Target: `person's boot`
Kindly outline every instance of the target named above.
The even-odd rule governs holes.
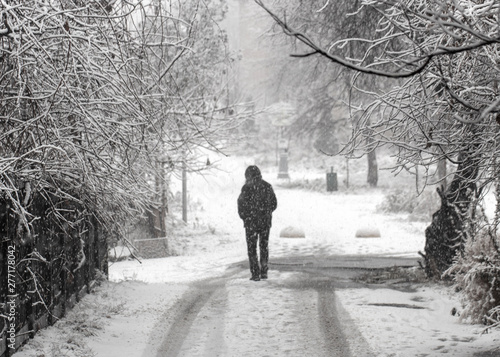
[[[268,273],[267,275],[268,269],[266,265],[265,267],[261,268],[261,272],[260,277],[262,279],[267,279],[268,277]]]
[[[250,279],[250,280],[255,281],[260,281],[261,280],[259,276],[252,276]]]

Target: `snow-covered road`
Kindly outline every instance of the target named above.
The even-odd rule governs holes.
[[[165,334],[155,355],[159,357],[172,356],[186,357],[199,356],[339,356],[369,356],[368,346],[359,333],[355,337],[352,332],[354,328],[353,324],[344,328],[340,322],[348,319],[338,317],[332,280],[306,274],[273,271],[273,279],[257,283],[248,281],[247,272],[240,269],[233,269],[222,277],[194,283],[186,292],[173,309],[176,313],[168,333]],[[357,348],[355,355],[350,352],[350,343]],[[348,328],[351,333],[347,339],[344,333]],[[362,345],[365,350],[360,354]]]
[[[370,257],[379,256],[378,262],[393,257],[417,258],[424,245],[423,230],[427,224],[409,222],[404,215],[383,215],[375,210],[385,194],[382,190],[363,189],[357,192],[326,193],[280,188],[271,171],[264,171],[264,177],[275,186],[279,205],[274,217],[270,241],[270,275],[268,281],[252,282],[249,278],[243,228],[236,212],[236,199],[243,181],[244,168],[253,162],[237,158],[227,158],[220,166],[225,170],[206,177],[189,177],[190,196],[196,207],[189,212],[189,232],[169,236],[169,246],[178,256],[115,263],[110,266],[110,282],[106,282],[93,294],[85,297],[64,320],[38,334],[16,357],[56,356],[79,357],[225,356],[321,356],[338,349],[340,355],[390,357],[427,356],[479,357],[481,352],[495,350],[500,342],[500,333],[496,331],[481,336],[482,327],[463,324],[449,312],[454,307],[460,310],[459,296],[449,288],[430,283],[396,288],[390,285],[353,284],[347,276],[353,270],[346,270],[340,276],[338,268],[350,264],[369,268]],[[286,239],[278,237],[280,230],[289,225],[305,230],[306,238]],[[354,238],[355,230],[374,227],[380,230],[381,238]]]

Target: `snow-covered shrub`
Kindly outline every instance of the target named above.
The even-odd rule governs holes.
[[[418,220],[429,220],[434,212],[439,208],[439,199],[436,193],[432,190],[427,190],[418,195],[414,189],[396,189],[388,192],[382,202],[377,208],[378,211],[386,213],[410,213],[410,219],[415,221]]]
[[[436,190],[426,190],[419,195],[415,197],[416,204],[411,213],[409,217],[410,221],[429,221],[432,219],[432,215],[439,209],[441,201],[439,196]]]
[[[455,262],[445,274],[453,276],[457,287],[463,295],[463,301],[464,309],[461,315],[462,320],[474,323],[497,324],[500,322],[500,254],[498,246],[498,237],[494,234],[492,234],[490,229],[485,228],[479,231],[474,238],[470,238],[466,244],[463,253],[459,254]]]
[[[300,179],[289,181],[284,181],[277,184],[277,186],[289,189],[302,189],[306,190],[322,192],[326,192],[326,183],[325,179],[317,178],[315,179]]]
[[[391,191],[385,196],[384,200],[377,208],[378,210],[383,212],[398,213],[404,212],[411,213],[416,206],[416,201],[415,197],[416,195],[408,190],[397,189],[392,191]]]

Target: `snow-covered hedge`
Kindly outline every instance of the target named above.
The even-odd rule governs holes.
[[[396,189],[388,192],[381,203],[377,208],[378,211],[386,213],[410,213],[410,219],[415,221],[430,220],[431,216],[439,207],[439,198],[435,191],[436,190],[428,189],[419,194],[413,189]]]
[[[457,286],[463,295],[463,299],[464,309],[461,315],[462,320],[474,323],[482,323],[490,325],[500,325],[500,260],[499,241],[497,236],[488,229],[483,229],[472,239],[467,242],[463,253],[458,256],[456,262],[445,274],[453,275]]]

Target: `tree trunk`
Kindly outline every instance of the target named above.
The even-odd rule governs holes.
[[[476,185],[475,181],[478,175],[478,165],[479,159],[472,149],[468,152],[464,152],[460,155],[457,170],[451,183],[446,190],[443,186],[437,189],[439,195],[441,199],[441,207],[433,215],[431,224],[427,228],[425,232],[426,241],[425,248],[425,254],[420,253],[424,257],[425,263],[425,269],[427,276],[440,278],[445,271],[450,267],[456,254],[463,249],[469,230],[469,224],[470,216],[469,211],[476,197]]]
[[[368,168],[367,183],[372,187],[376,187],[378,182],[378,169],[376,153],[376,147],[375,140],[373,136],[373,131],[370,127],[370,120],[367,123],[368,128],[370,128],[368,132],[366,138],[366,144],[368,151],[367,157],[368,161]]]
[[[372,187],[376,187],[378,182],[378,168],[376,155],[376,151],[372,150],[367,154],[368,162],[368,170],[367,183]]]
[[[438,180],[442,182],[442,185],[444,189],[445,192],[447,188],[446,175],[447,177],[447,163],[445,159],[441,159],[438,161],[437,172]]]
[[[166,236],[166,214],[168,213],[167,190],[166,173],[165,162],[161,160],[157,160],[155,164],[157,172],[155,176],[155,191],[154,204],[150,208],[151,211],[148,213],[149,219],[150,229],[152,236],[158,238]]]

